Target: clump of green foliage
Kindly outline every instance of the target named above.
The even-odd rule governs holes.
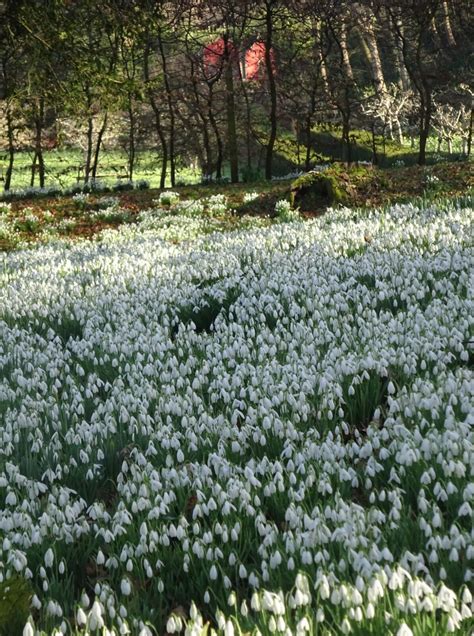
[[[30,603],[32,595],[32,591],[30,583],[25,579],[18,577],[14,577],[0,582],[0,636],[15,636],[21,634],[30,612]]]

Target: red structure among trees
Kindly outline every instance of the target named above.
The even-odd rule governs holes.
[[[249,81],[263,81],[266,76],[266,67],[265,56],[266,46],[264,42],[260,41],[255,41],[246,51],[243,59],[242,68],[242,74],[244,78]],[[274,74],[276,70],[275,55],[273,47],[270,51],[271,63]]]
[[[204,49],[203,56],[204,74],[209,80],[221,74],[224,68],[226,59],[230,60],[231,64],[238,62],[238,51],[237,49],[231,40],[227,40],[227,44],[224,36],[211,43],[206,45]]]
[[[226,56],[230,59],[232,65],[240,62],[240,68],[243,79],[249,81],[263,81],[266,77],[266,69],[265,54],[266,46],[264,42],[260,41],[256,41],[250,46],[240,52],[231,40],[227,40],[227,52],[225,38],[222,37],[204,46],[203,57],[204,74],[209,80],[221,74],[224,68]],[[275,53],[273,47],[270,52],[272,66],[274,74],[276,71]]]

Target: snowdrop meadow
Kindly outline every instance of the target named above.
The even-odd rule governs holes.
[[[473,632],[474,514],[474,213],[471,200],[419,207],[409,204],[377,210],[334,210],[317,219],[303,222],[288,206],[280,205],[283,223],[203,235],[203,226],[212,222],[197,213],[169,215],[152,210],[142,213],[137,224],[104,231],[96,241],[59,242],[0,255],[0,628],[10,635],[5,614],[24,595],[27,609],[14,611],[20,634],[256,634],[333,634],[417,636]],[[207,203],[218,214],[225,203],[218,195]],[[159,203],[183,206],[172,192]]]

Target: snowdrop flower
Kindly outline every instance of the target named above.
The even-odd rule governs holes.
[[[396,636],[413,636],[413,633],[406,623],[402,623],[398,630],[396,634]]]
[[[54,554],[51,548],[50,548],[46,551],[44,559],[45,565],[46,567],[51,568],[54,562]]]
[[[259,595],[256,591],[252,594],[251,601],[251,606],[252,610],[256,612],[260,612],[262,607],[261,604]]]
[[[83,609],[79,608],[76,613],[76,621],[78,626],[81,626],[86,625],[87,621],[87,616]]]
[[[129,579],[125,578],[124,577],[121,581],[120,587],[122,595],[127,596],[131,595],[131,585]]]
[[[231,620],[227,620],[225,624],[224,633],[225,636],[234,636],[234,628],[233,624]]]
[[[34,636],[35,634],[34,628],[31,622],[31,619],[29,619],[27,623],[25,625],[22,632],[23,636]]]

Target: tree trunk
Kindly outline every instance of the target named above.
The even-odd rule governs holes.
[[[444,37],[448,46],[452,48],[456,47],[456,41],[452,30],[449,12],[449,6],[447,0],[443,0],[442,5],[443,17],[442,22]]]
[[[223,152],[223,144],[221,136],[219,129],[213,110],[213,84],[209,84],[208,109],[208,116],[216,139],[217,149],[216,172],[216,179],[219,180],[222,178]]]
[[[44,121],[44,102],[43,98],[40,98],[38,108],[35,114],[35,155],[38,166],[39,186],[43,189],[45,186],[45,167],[42,144],[42,136]],[[33,173],[32,179],[34,182],[34,171]]]
[[[382,93],[386,91],[386,86],[380,53],[375,32],[372,24],[367,31],[368,45],[370,52],[372,74],[375,84],[377,92]]]
[[[93,152],[93,139],[94,125],[92,113],[92,99],[89,86],[86,84],[85,90],[88,115],[87,120],[88,124],[86,136],[86,154],[84,170],[84,183],[88,183],[89,179],[91,168]]]
[[[305,170],[306,172],[310,170],[311,162],[311,133],[313,116],[315,111],[316,105],[317,84],[317,80],[313,83],[310,99],[309,111],[306,118],[305,125],[306,154],[305,157]]]
[[[377,166],[378,164],[378,158],[376,142],[375,125],[373,122],[371,131],[372,143],[372,163]]]
[[[107,126],[108,120],[108,112],[106,109],[102,125],[98,133],[94,155],[92,170],[92,179],[94,182],[96,181],[98,165],[99,158],[102,141]]]
[[[37,155],[36,151],[35,151],[31,168],[31,172],[30,187],[34,187],[36,173],[37,161]]]
[[[266,149],[265,172],[265,178],[270,181],[272,177],[273,153],[277,132],[277,95],[276,84],[272,60],[273,30],[273,22],[272,7],[267,0],[266,5],[266,30],[265,53],[265,62],[267,75],[269,84],[271,109],[270,107],[270,134]]]
[[[401,19],[395,20],[394,29],[390,28],[389,30],[392,35],[394,50],[394,58],[395,66],[399,80],[399,85],[402,90],[407,91],[410,87],[410,79],[405,64],[403,50],[403,25]]]
[[[86,155],[86,159],[84,169],[84,183],[88,183],[91,169],[92,158],[93,152],[93,119],[90,115],[88,118],[87,140]]]
[[[305,162],[305,170],[307,173],[310,169],[311,163],[311,136],[312,120],[311,116],[306,117],[305,128],[306,147]]]
[[[419,148],[418,165],[426,165],[426,148],[430,130],[432,111],[432,101],[431,94],[428,89],[422,100],[420,110],[420,121],[419,144]]]
[[[321,39],[321,24],[322,23],[318,22],[315,27],[317,36],[316,49],[317,64],[319,65],[319,68],[324,95],[328,98],[330,95],[329,81],[328,76],[328,72],[325,55],[323,53],[323,49]]]
[[[161,114],[153,93],[153,90],[150,84],[149,62],[150,46],[148,40],[144,52],[144,78],[149,102],[154,114],[155,122],[155,126],[161,146],[162,154],[162,158],[160,181],[160,189],[165,189],[166,181],[168,158],[168,150],[166,136],[161,121]]]
[[[168,110],[170,122],[169,141],[169,151],[170,173],[171,186],[175,188],[176,179],[175,172],[176,174],[175,159],[175,116],[173,104],[173,97],[169,80],[167,61],[166,55],[164,49],[161,31],[158,31],[158,40],[162,63],[164,82],[167,100]]]
[[[350,139],[350,117],[346,113],[342,113],[342,157],[344,161],[349,165],[352,161],[352,151]]]
[[[471,108],[469,129],[467,139],[467,157],[470,157],[471,153],[472,145],[473,132],[474,122],[474,109],[472,108]]]
[[[229,158],[231,177],[231,182],[236,184],[239,180],[239,164],[237,136],[235,100],[235,95],[233,75],[232,52],[229,48],[229,35],[226,31],[224,35],[224,48],[225,78],[226,102],[228,145]]]
[[[347,34],[345,25],[343,25],[341,30],[339,43],[341,52],[343,68],[346,77],[352,81],[354,80],[353,69],[350,60],[350,56],[348,47],[347,42]]]
[[[9,107],[7,104],[6,117],[7,128],[8,148],[8,163],[5,177],[4,190],[6,191],[10,190],[14,163],[15,148],[14,147],[13,118]]]
[[[130,181],[133,181],[134,168],[135,162],[136,149],[135,138],[135,124],[135,114],[133,108],[133,97],[129,96],[128,110],[129,124],[129,141],[128,164],[128,176]]]

